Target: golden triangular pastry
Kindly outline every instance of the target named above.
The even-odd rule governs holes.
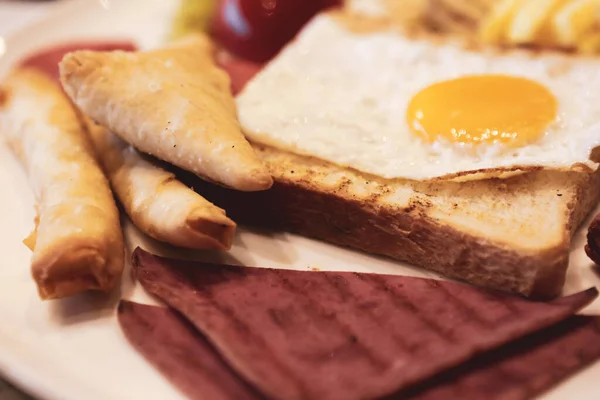
[[[214,64],[212,43],[204,36],[194,36],[169,47],[153,51],[133,53],[120,51],[106,52],[79,51],[66,55],[60,64],[61,81],[66,92],[82,111],[95,121],[104,126],[138,149],[216,183],[242,191],[254,191],[268,189],[272,184],[271,176],[241,132],[228,75]]]

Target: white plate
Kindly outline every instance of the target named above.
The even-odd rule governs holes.
[[[179,393],[130,347],[122,335],[115,318],[115,306],[121,296],[143,302],[152,302],[131,280],[128,271],[124,275],[121,291],[108,299],[98,295],[87,295],[62,301],[40,302],[29,273],[30,252],[21,242],[33,226],[33,199],[23,171],[4,147],[0,146],[0,187],[4,189],[0,201],[1,218],[0,231],[0,373],[40,399],[83,400],[184,399]],[[10,66],[25,54],[42,46],[89,39],[132,39],[144,49],[158,45],[165,36],[174,2],[163,0],[73,0],[61,6],[49,17],[6,40],[6,53],[0,56],[0,76],[6,73]],[[365,271],[436,277],[432,274],[389,260],[370,256],[292,235],[282,234],[262,234],[240,229],[231,254],[176,252],[177,256],[200,257],[237,264],[300,269],[329,269]],[[544,399],[600,398],[600,387],[596,381],[600,374],[600,362],[545,395]],[[578,291],[600,283],[583,251],[584,233],[582,229],[575,238],[566,292]],[[174,255],[173,250],[156,244],[126,224],[128,250],[138,245],[154,252]],[[585,310],[600,315],[600,300]]]

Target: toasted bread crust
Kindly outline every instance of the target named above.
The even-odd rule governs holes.
[[[537,250],[525,249],[480,235],[436,217],[434,211],[439,210],[441,205],[435,203],[435,194],[419,194],[422,184],[417,182],[385,183],[357,172],[347,170],[329,186],[323,183],[324,176],[339,174],[341,169],[319,161],[311,162],[305,157],[301,157],[262,146],[255,148],[269,166],[276,183],[271,190],[259,193],[240,193],[193,180],[193,187],[209,199],[227,210],[229,215],[239,223],[285,230],[371,253],[387,256],[438,272],[450,278],[461,280],[480,286],[519,294],[536,299],[548,299],[560,294],[564,283],[568,261],[571,236],[600,198],[600,173],[565,173],[561,185],[555,183],[558,198],[564,211],[564,220],[555,222],[561,224],[560,235],[555,241],[543,243]],[[527,178],[517,177],[498,181],[510,190],[527,190],[527,183],[536,176]],[[399,187],[415,190],[404,204],[390,202],[386,197]],[[359,195],[348,189],[360,178],[370,184],[368,193]],[[468,202],[453,206],[468,207]]]

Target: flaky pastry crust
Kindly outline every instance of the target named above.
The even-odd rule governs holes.
[[[4,82],[0,90],[6,100],[0,108],[0,132],[5,138],[9,146],[26,169],[38,204],[39,220],[36,230],[27,240],[27,244],[33,248],[32,265],[32,274],[37,284],[41,299],[52,299],[70,296],[88,290],[110,291],[117,283],[123,270],[124,258],[124,248],[118,210],[108,183],[96,161],[79,116],[59,87],[41,72],[28,69],[20,69],[12,72]]]
[[[169,47],[153,51],[133,53],[119,51],[107,52],[81,51],[67,54],[59,65],[62,85],[66,92],[82,111],[95,121],[106,127],[139,150],[192,172],[205,179],[240,191],[255,191],[268,189],[272,184],[272,179],[267,170],[241,132],[234,101],[230,91],[230,81],[226,73],[215,65],[212,44],[206,36],[194,36]]]
[[[106,129],[87,120],[88,129],[98,157],[110,182],[115,194],[134,223],[141,231],[158,240],[177,246],[189,248],[230,250],[236,225],[226,215],[224,210],[214,205],[176,179],[174,174],[161,168],[152,161],[145,158],[129,145]]]

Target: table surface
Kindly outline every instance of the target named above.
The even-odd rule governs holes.
[[[55,6],[58,1],[31,1],[0,0],[0,43],[4,36],[8,35],[19,29],[24,28],[29,24],[44,16]],[[33,398],[15,388],[9,383],[0,378],[0,400],[34,400]],[[0,371],[1,376],[3,371]]]

